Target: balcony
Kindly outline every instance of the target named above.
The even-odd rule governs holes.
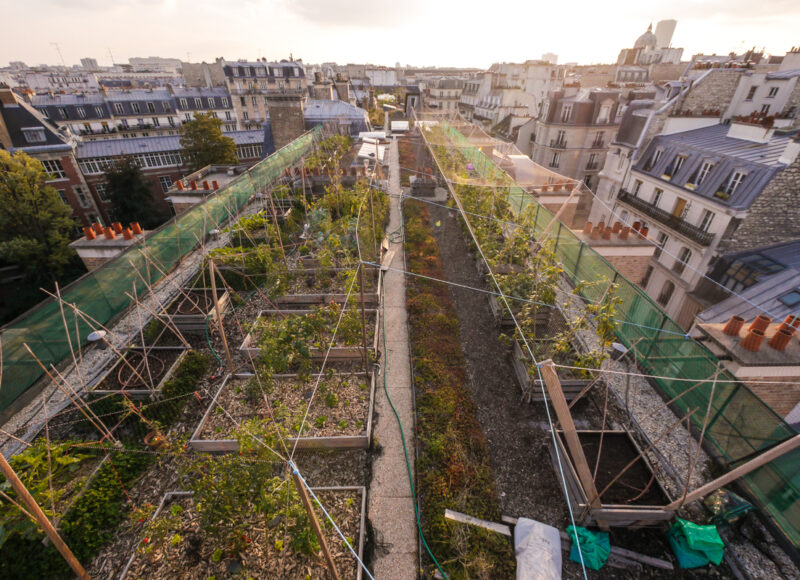
[[[709,233],[662,209],[656,207],[624,190],[620,190],[618,200],[654,219],[678,233],[690,239],[703,246],[709,246],[714,238],[714,234]]]
[[[598,169],[601,165],[597,162],[588,162],[586,166],[585,170],[589,171]]]
[[[567,145],[566,146],[566,141],[561,139],[552,139],[550,142],[550,147],[553,148],[562,149],[566,149]]]

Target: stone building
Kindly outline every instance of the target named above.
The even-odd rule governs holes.
[[[426,89],[426,97],[425,102],[428,107],[438,111],[449,112],[453,112],[457,110],[465,82],[463,79],[442,77],[438,79],[434,79],[429,82]]]

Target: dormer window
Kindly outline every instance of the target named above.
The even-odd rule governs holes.
[[[665,172],[662,176],[663,179],[670,180],[678,173],[686,159],[687,156],[677,155],[673,160],[668,166]]]
[[[27,143],[31,144],[46,143],[45,128],[35,127],[33,128],[22,128],[22,132],[24,136]]]
[[[646,164],[644,168],[645,171],[649,171],[655,167],[659,161],[663,153],[663,149],[656,149],[650,159]]]
[[[720,190],[715,193],[715,196],[726,200],[730,198],[745,179],[747,174],[743,171],[735,170],[724,183],[724,185]]]
[[[694,172],[685,185],[686,189],[694,190],[699,187],[714,167],[714,163],[710,161],[704,161],[698,169]]]
[[[568,104],[563,105],[562,109],[561,122],[568,122],[572,116],[573,106],[571,103],[566,103]]]

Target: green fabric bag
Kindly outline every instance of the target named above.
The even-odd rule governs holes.
[[[589,569],[598,570],[603,567],[607,560],[610,553],[610,545],[609,534],[604,532],[594,532],[584,528],[571,525],[567,527],[567,531],[572,540],[572,544],[570,554],[570,560],[577,563],[581,563],[581,552],[583,557],[583,562]],[[578,547],[578,540],[580,544],[580,554]]]
[[[724,544],[715,526],[711,525],[703,526],[678,518],[667,533],[668,540],[681,568],[692,568],[704,566],[711,562],[718,565],[722,561],[724,553]]]

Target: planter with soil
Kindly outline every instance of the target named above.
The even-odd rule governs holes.
[[[288,286],[286,294],[273,300],[275,305],[292,309],[333,303],[342,304],[346,302],[349,285],[348,274],[353,270],[341,269],[332,270],[316,269],[300,269],[291,271],[292,278]],[[367,269],[364,274],[364,304],[368,307],[376,308],[379,303],[379,291],[381,280],[381,272],[376,269]],[[353,296],[357,303],[361,304],[361,292],[354,287]]]
[[[512,349],[512,361],[515,374],[524,398],[528,401],[543,401],[543,386],[538,374],[533,377],[529,370],[532,363],[528,352],[524,345],[515,339]],[[578,377],[564,373],[562,368],[559,374],[562,389],[566,399],[570,401],[577,397],[592,380]]]
[[[136,347],[127,349],[114,365],[90,387],[91,393],[100,395],[125,393],[129,397],[137,399],[150,397],[158,393],[180,364],[190,349],[186,347],[158,347],[154,346],[145,348]]]
[[[629,434],[624,431],[577,431],[589,467],[593,470],[600,450],[600,459],[595,480],[595,487],[601,495],[601,508],[591,508],[588,504],[588,498],[575,469],[574,461],[568,452],[562,431],[558,431],[557,442],[567,489],[566,495],[578,524],[584,526],[597,525],[597,520],[602,520],[612,527],[656,526],[666,523],[674,517],[676,511],[664,509],[672,500],[657,479],[655,469]],[[549,449],[556,474],[560,472],[551,437],[548,437]],[[617,479],[619,475],[636,457],[640,458]],[[602,436],[602,450],[600,445]]]
[[[161,316],[167,318],[181,332],[205,332],[207,320],[210,320],[209,324],[217,319],[217,305],[221,316],[224,316],[229,305],[229,295],[226,289],[218,289],[217,296],[217,303],[214,302],[212,289],[204,288],[196,288],[190,289],[186,288],[182,290],[176,299],[162,312]]]
[[[310,528],[294,529],[281,510],[275,510],[276,516],[268,520],[254,510],[245,510],[236,516],[242,532],[242,544],[235,552],[224,549],[216,539],[201,526],[201,517],[195,504],[193,492],[166,492],[150,520],[148,535],[140,540],[118,579],[127,580],[142,578],[164,580],[178,577],[195,579],[222,578],[233,576],[248,578],[271,578],[324,580],[329,577],[325,561],[314,549],[305,549],[300,545],[303,541],[316,543],[316,538],[308,540],[314,533]],[[362,562],[366,535],[365,528],[366,490],[362,487],[318,487],[311,488]],[[341,577],[361,580],[363,571],[342,539],[331,526],[325,526],[326,540]],[[325,514],[315,505],[320,524],[326,523]],[[303,510],[294,501],[293,510]]]
[[[264,422],[260,427],[267,431],[274,431],[271,416],[280,422],[290,435],[298,430],[318,378],[319,386],[305,420],[302,437],[287,437],[287,445],[301,449],[368,449],[371,442],[375,379],[373,373],[327,373],[321,377],[317,374],[306,377],[295,375],[273,375],[271,379],[263,379],[259,384],[253,374],[228,375],[212,401],[189,442],[195,450],[212,453],[229,453],[239,451],[239,441],[229,438],[241,422],[253,420]],[[269,408],[264,402],[269,399]]]
[[[333,311],[324,328],[314,333],[315,340],[306,343],[309,358],[314,362],[321,362],[326,359],[330,362],[353,362],[362,361],[378,351],[378,332],[380,311],[376,309],[365,309],[366,335],[367,353],[364,352],[361,323],[361,312],[357,309],[348,309],[344,317],[347,321],[348,330],[344,332],[341,324],[337,333],[334,345],[329,348],[327,343],[337,323],[338,315]],[[272,321],[296,316],[301,326],[328,308],[302,309],[285,311],[273,310],[261,310],[239,349],[250,360],[258,360],[264,346],[262,338],[271,336],[274,331]]]

